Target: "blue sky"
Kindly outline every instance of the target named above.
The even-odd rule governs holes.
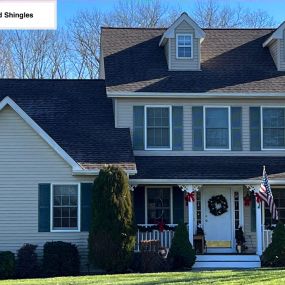
[[[111,9],[113,5],[117,0],[58,0],[58,22],[60,26],[64,24],[68,18],[72,17],[78,10],[83,9],[91,9],[96,8],[107,11]],[[269,14],[273,16],[275,20],[278,24],[285,20],[285,0],[214,0],[221,2],[231,2],[231,5],[239,4],[244,7],[256,10],[259,9],[266,10]],[[171,5],[179,5],[182,9],[190,14],[194,4],[196,0],[162,0]]]

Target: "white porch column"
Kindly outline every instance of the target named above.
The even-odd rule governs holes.
[[[192,246],[194,246],[193,242],[194,230],[194,202],[196,201],[189,201],[188,204],[188,227],[189,241],[191,242]],[[180,185],[181,190],[191,194],[193,194],[197,191],[199,190],[202,185],[194,185],[190,184],[188,185]]]
[[[256,199],[255,201],[256,205],[256,254],[260,256],[262,255],[263,249],[263,236],[262,217],[262,203],[257,203]],[[254,191],[254,193],[258,193],[259,191],[260,185],[247,185],[247,186],[250,191]]]

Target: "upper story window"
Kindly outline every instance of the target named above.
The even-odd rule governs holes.
[[[64,185],[60,185],[56,184],[57,185],[52,185],[52,207],[51,211],[52,215],[52,231],[78,231],[79,229],[79,184]]]
[[[231,145],[230,140],[230,107],[204,107],[204,138],[205,136],[204,145],[204,149],[208,149],[229,150]]]
[[[146,192],[147,198],[147,223],[150,224],[156,224],[160,222],[162,222],[168,224],[172,223],[171,213],[172,211],[172,197],[171,193],[172,189],[169,187],[147,187],[147,194]]]
[[[193,43],[193,38],[191,34],[177,34],[176,37],[176,57],[179,59],[189,59],[193,57],[193,49],[192,51]]]
[[[263,149],[285,149],[285,108],[281,107],[263,107],[262,110],[262,145]]]
[[[147,150],[154,149],[162,149],[169,150],[172,148],[171,123],[172,118],[171,111],[171,106],[145,106],[145,145]]]

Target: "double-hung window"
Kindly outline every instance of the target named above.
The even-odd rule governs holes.
[[[279,220],[284,223],[285,221],[285,189],[283,188],[275,188],[271,190],[273,191],[272,192],[274,199],[275,204],[278,212]],[[265,204],[265,225],[270,225],[275,224],[278,222],[274,220],[273,220],[271,215],[270,210],[267,204]]]
[[[79,218],[80,198],[79,185],[77,184],[63,185],[65,184],[53,184],[52,187],[51,204],[52,222],[52,226],[51,231],[80,231],[79,224]]]
[[[262,144],[263,149],[285,149],[285,108],[283,107],[263,107],[262,110],[262,136],[263,146]]]
[[[187,59],[192,58],[193,41],[192,34],[177,34],[176,37],[176,57],[179,59]]]
[[[229,150],[231,145],[230,140],[230,107],[204,107],[204,134],[205,138],[204,143],[204,149],[210,149]]]
[[[171,111],[171,106],[145,106],[145,143],[146,149],[164,149],[169,150],[172,148],[171,123],[172,118]]]
[[[169,187],[148,187],[146,188],[147,194],[146,192],[147,200],[147,223],[150,224],[156,224],[160,222],[162,222],[166,224],[168,224],[172,223],[171,211],[172,207],[172,192],[171,194],[172,189]]]

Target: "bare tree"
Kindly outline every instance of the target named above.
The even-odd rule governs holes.
[[[95,78],[98,76],[100,43],[100,31],[102,23],[103,18],[102,13],[98,10],[89,11],[81,11],[74,17],[73,17],[69,23],[69,30],[68,28],[69,35],[68,40],[69,38],[70,60],[74,69],[74,76],[78,78]]]
[[[151,0],[147,1],[139,0],[119,0],[115,5],[112,12],[105,14],[104,23],[110,26],[125,27],[145,27],[149,28],[154,27],[167,27],[173,22],[174,18],[178,17],[179,13],[177,9],[168,5],[164,2],[160,0]]]
[[[197,0],[193,12],[193,16],[195,20],[201,27],[206,28],[257,28],[272,27],[276,25],[274,19],[266,11],[260,10],[253,11],[248,9],[244,9],[241,5],[237,5],[233,7],[228,4],[223,4],[219,2],[212,0]]]

